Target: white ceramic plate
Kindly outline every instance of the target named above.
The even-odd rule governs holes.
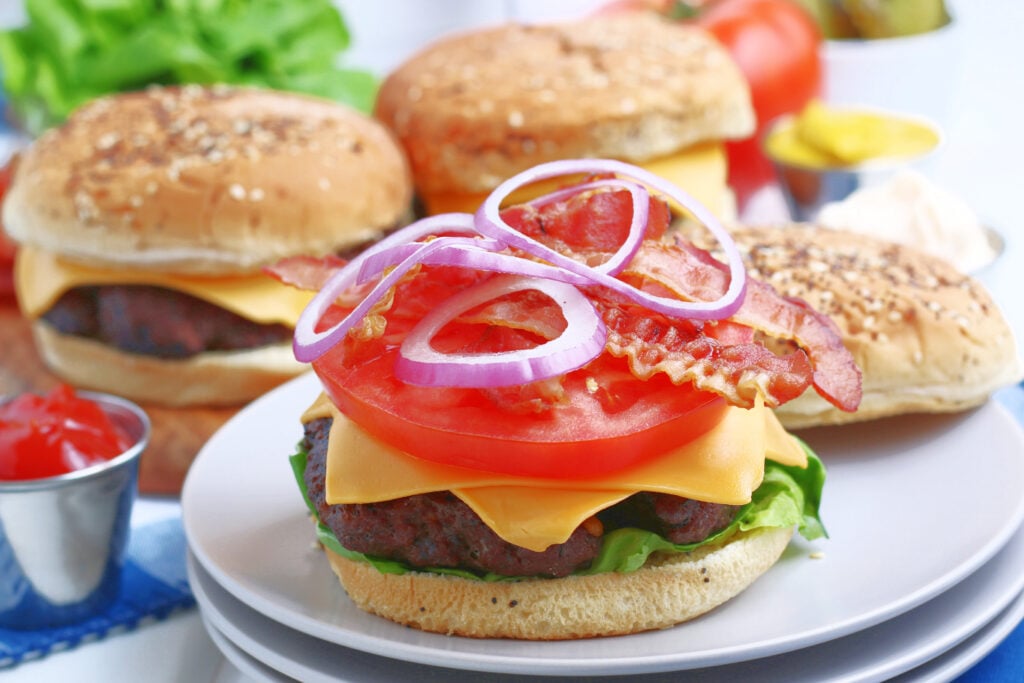
[[[1001,614],[960,645],[951,651],[933,659],[907,673],[891,679],[888,683],[946,683],[955,679],[966,672],[1002,643],[1024,620],[1024,595],[1019,595],[1013,601]],[[1001,673],[1009,679],[1020,674],[1011,670]]]
[[[996,553],[1018,528],[1024,511],[1024,433],[1008,413],[995,403],[958,415],[908,417],[843,428],[812,430],[803,433],[830,469],[822,513],[832,539],[813,543],[795,540],[777,565],[737,598],[697,620],[672,629],[623,637],[550,643],[452,638],[405,628],[359,611],[341,590],[313,540],[313,532],[286,460],[301,436],[298,416],[320,391],[316,377],[307,374],[271,392],[243,410],[212,437],[194,461],[182,493],[184,525],[192,552],[214,580],[238,599],[280,623],[317,638],[370,653],[426,664],[484,671],[561,675],[641,673],[713,666],[758,658],[814,645],[873,626],[922,604],[968,576]]]
[[[293,679],[276,670],[252,656],[243,650],[212,624],[207,616],[203,613],[202,622],[207,634],[225,659],[217,673],[213,683],[289,683]]]
[[[1024,531],[1019,531],[999,554],[960,584],[913,610],[877,626],[815,646],[776,656],[686,672],[704,683],[756,680],[760,683],[815,683],[880,681],[902,674],[901,682],[949,680],[979,660],[1002,640],[1024,615],[1024,572]],[[454,680],[458,676],[450,669],[403,662],[329,644],[264,617],[227,593],[190,557],[189,575],[203,618],[211,635],[228,659],[241,668],[253,663],[273,669],[256,680],[275,680],[278,673],[309,683],[336,681],[371,683],[409,679],[426,683]],[[678,671],[629,676],[635,683],[665,683],[679,679]],[[524,678],[519,675],[476,672],[472,678],[480,683],[506,683]],[[581,683],[581,679],[558,676],[539,678],[545,683]],[[601,676],[589,680],[609,680]],[[256,667],[242,668],[252,672]]]

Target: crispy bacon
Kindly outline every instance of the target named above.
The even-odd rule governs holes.
[[[600,302],[599,307],[608,330],[607,351],[615,356],[626,358],[634,375],[645,380],[662,371],[676,384],[692,382],[697,388],[719,394],[732,404],[743,407],[752,407],[759,393],[767,405],[773,408],[798,396],[812,384],[812,368],[807,356],[801,349],[780,357],[754,341],[725,343],[708,334],[691,321],[674,319],[610,302]]]
[[[285,284],[300,289],[310,291],[318,291],[326,284],[330,277],[347,263],[345,259],[332,255],[318,257],[301,255],[287,257],[263,268],[263,272]]]
[[[830,318],[815,311],[802,301],[781,296],[770,285],[748,278],[747,292],[742,306],[731,318],[732,322],[745,325],[776,339],[793,341],[806,356],[812,369],[811,382],[820,395],[842,410],[853,411],[859,405],[861,394],[860,372],[851,355],[843,345],[840,333]],[[624,273],[646,289],[667,291],[685,300],[712,300],[720,296],[728,287],[728,272],[726,266],[704,251],[686,242],[678,241],[673,245],[645,242]],[[752,362],[751,369],[767,370],[774,365],[762,357],[762,351],[739,354]],[[640,340],[627,338],[616,343],[624,354],[635,348]],[[734,374],[735,369],[726,365],[726,375]],[[682,362],[680,358],[675,358],[674,363]]]

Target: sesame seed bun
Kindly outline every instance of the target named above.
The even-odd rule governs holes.
[[[324,549],[332,568],[354,603],[363,610],[421,630],[471,637],[557,640],[628,634],[669,627],[705,614],[743,591],[777,562],[792,536],[791,528],[768,528],[734,535],[721,546],[701,548],[689,554],[653,555],[643,567],[633,572],[505,582],[484,582],[446,575],[412,572],[398,575],[382,573],[368,563],[350,560]]]
[[[542,162],[568,158],[613,158],[637,163],[668,155],[700,142],[747,136],[754,131],[755,120],[745,79],[725,49],[701,29],[640,12],[588,18],[577,22],[545,25],[510,24],[442,39],[402,64],[382,83],[375,114],[396,133],[410,160],[418,193],[422,195],[449,192],[476,193],[489,191],[506,178]]]
[[[13,238],[91,265],[157,270],[161,272],[219,274],[250,271],[283,257],[298,254],[321,255],[369,240],[399,223],[407,212],[411,197],[409,173],[403,154],[384,127],[353,110],[337,104],[295,94],[249,89],[189,86],[150,89],[98,99],[77,110],[65,124],[42,135],[24,154],[4,204],[3,223]]]
[[[836,321],[846,346],[863,372],[863,399],[855,413],[840,412],[811,390],[775,411],[787,429],[859,421],[912,412],[947,412],[963,410],[984,403],[994,391],[1021,379],[1022,368],[1012,330],[984,285],[940,258],[897,244],[856,233],[808,225],[738,227],[730,231],[746,256],[750,275],[771,284],[783,295],[800,298]]]

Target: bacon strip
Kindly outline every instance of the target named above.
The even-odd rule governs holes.
[[[335,273],[348,262],[344,259],[331,255],[321,257],[305,256],[294,256],[284,258],[263,268],[263,272],[285,284],[306,291],[319,291]]]
[[[650,315],[646,310],[634,311],[614,303],[602,302],[599,307],[608,330],[606,348],[612,355],[628,359],[632,373],[642,379],[647,379],[656,373],[663,372],[676,384],[692,382],[695,387],[721,395],[733,405],[750,408],[755,404],[755,398],[760,394],[768,406],[773,407],[796,398],[812,384],[812,366],[802,349],[780,357],[756,342],[724,343],[709,335],[689,321]]]
[[[844,347],[838,329],[830,318],[813,310],[805,302],[781,296],[767,284],[749,278],[746,296],[743,303],[731,320],[778,339],[793,341],[805,353],[813,369],[812,384],[821,396],[841,410],[855,411],[861,399],[861,373],[848,350]],[[662,288],[685,300],[711,300],[721,296],[728,286],[728,272],[725,265],[716,260],[707,252],[685,242],[680,241],[672,245],[661,243],[644,243],[624,274],[641,282],[644,287]],[[634,344],[625,340],[621,348],[629,349]]]

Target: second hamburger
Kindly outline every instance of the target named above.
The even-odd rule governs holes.
[[[4,228],[20,245],[16,267],[16,295],[46,364],[68,382],[144,401],[170,405],[227,405],[245,402],[304,369],[290,354],[292,328],[309,297],[263,274],[260,268],[290,255],[322,256],[360,247],[401,224],[408,212],[412,189],[405,157],[384,127],[353,110],[324,100],[272,91],[190,86],[161,88],[103,98],[80,108],[64,125],[43,135],[24,153],[4,204]]]
[[[510,24],[444,38],[409,59],[386,78],[378,95],[375,115],[395,132],[410,160],[418,195],[428,214],[474,210],[501,181],[538,164],[560,159],[607,158],[635,163],[681,187],[723,218],[734,212],[732,195],[726,186],[727,163],[722,140],[748,137],[756,126],[747,83],[727,50],[701,28],[660,19],[652,13],[632,12],[554,24]]]

